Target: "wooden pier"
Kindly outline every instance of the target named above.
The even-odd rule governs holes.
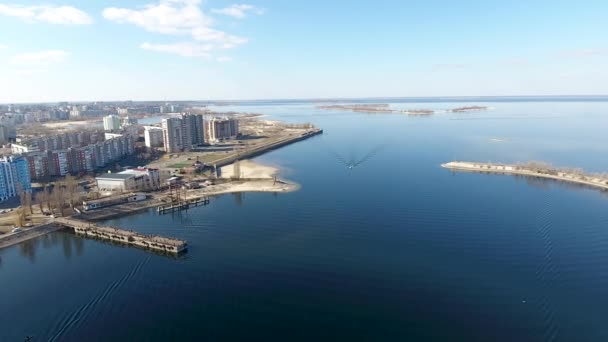
[[[106,240],[164,253],[178,254],[187,251],[187,241],[158,236],[145,235],[132,231],[111,227],[98,226],[88,222],[65,218],[57,218],[54,222],[73,229],[76,234],[98,239]]]
[[[164,206],[160,206],[156,209],[160,215],[170,213],[177,211],[186,210],[192,207],[196,207],[204,205],[208,205],[210,201],[209,197],[205,196],[200,198],[189,200],[179,203],[172,204]]]

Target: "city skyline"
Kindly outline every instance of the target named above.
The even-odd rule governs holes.
[[[0,31],[12,33],[0,35],[0,74],[6,76],[0,86],[0,103],[79,101],[147,101],[349,98],[463,96],[580,95],[608,95],[607,45],[602,35],[608,27],[602,16],[608,9],[608,4],[598,1],[586,1],[575,5],[565,1],[538,1],[533,4],[436,1],[424,4],[387,1],[372,4],[361,1],[328,3],[315,1],[299,4],[262,0],[243,3],[217,0],[136,0],[107,2],[102,5],[73,0],[46,2],[20,0],[16,2],[0,2]]]

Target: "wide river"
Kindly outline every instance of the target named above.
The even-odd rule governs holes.
[[[21,341],[28,335],[37,341],[464,341],[608,341],[608,195],[597,190],[551,181],[508,176],[450,172],[439,164],[455,160],[506,162],[545,161],[595,172],[608,171],[608,99],[558,101],[554,99],[453,102],[437,100],[425,103],[392,100],[394,108],[449,108],[473,104],[493,107],[487,112],[437,114],[430,117],[315,110],[315,103],[280,102],[252,103],[216,109],[258,112],[288,122],[310,122],[324,129],[325,134],[263,155],[256,160],[281,167],[281,177],[300,183],[303,189],[291,194],[249,193],[212,198],[210,205],[174,215],[158,216],[153,210],[107,222],[134,230],[188,239],[190,250],[178,259],[77,237],[69,233],[59,232],[0,251],[0,341]],[[346,164],[360,161],[350,170]]]

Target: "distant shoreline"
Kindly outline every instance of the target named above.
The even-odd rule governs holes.
[[[472,105],[456,107],[457,108],[441,109],[413,108],[407,109],[392,109],[388,103],[372,104],[354,103],[356,104],[334,104],[316,105],[315,108],[321,110],[325,110],[348,111],[357,113],[380,114],[397,114],[420,115],[431,115],[439,113],[464,113],[490,110],[491,108],[486,106]]]

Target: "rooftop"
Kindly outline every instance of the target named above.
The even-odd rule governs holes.
[[[102,179],[121,180],[125,180],[130,178],[134,176],[136,174],[130,173],[108,173],[99,176],[95,178],[98,179]]]
[[[98,179],[102,179],[123,180],[128,179],[135,176],[140,176],[149,174],[150,171],[157,171],[157,169],[139,168],[133,168],[135,169],[130,169],[117,173],[111,173],[103,174],[95,178]]]

